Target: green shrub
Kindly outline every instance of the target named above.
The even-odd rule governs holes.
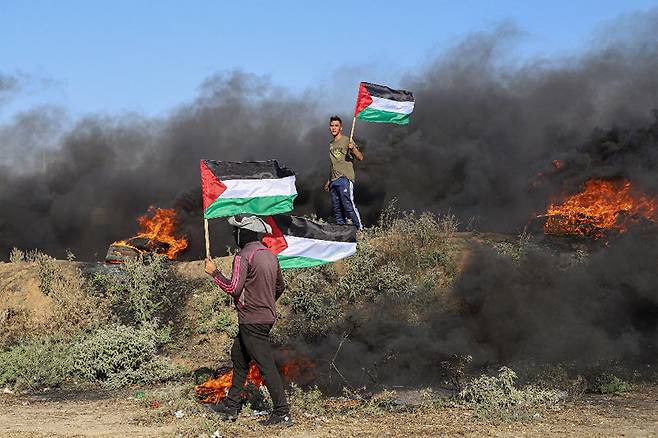
[[[429,212],[424,212],[418,217],[414,211],[408,212],[397,209],[397,199],[392,199],[390,203],[382,210],[377,226],[371,227],[370,231],[375,235],[384,234],[391,231],[408,235],[413,236],[418,243],[424,245],[437,240],[445,240],[450,238],[457,232],[459,225],[457,218],[451,213],[441,216],[437,216]]]
[[[338,296],[354,303],[359,298],[367,298],[374,294],[376,287],[374,284],[378,283],[377,270],[381,256],[375,249],[365,241],[360,241],[358,245],[356,254],[350,257],[345,260],[345,273],[340,279],[338,285]]]
[[[113,310],[121,319],[125,323],[144,323],[158,320],[163,321],[172,319],[170,314],[179,310],[180,302],[183,297],[183,292],[178,282],[174,281],[174,276],[169,265],[163,256],[132,258],[120,266],[120,275],[113,274],[99,273],[95,275],[94,280],[96,286],[104,289],[110,299]]]
[[[221,332],[226,333],[228,336],[233,337],[237,336],[238,330],[238,323],[237,312],[231,307],[224,306],[217,310],[207,322],[207,323],[201,326],[200,327],[199,333],[206,333],[210,331]]]
[[[127,385],[134,384],[142,385],[165,382],[178,379],[185,374],[185,370],[179,367],[174,367],[167,358],[159,356],[154,356],[151,360],[141,365],[138,369],[132,370],[127,370],[112,377],[105,383],[106,386],[114,388],[122,387]]]
[[[317,320],[323,316],[328,300],[323,300],[323,293],[329,290],[331,286],[319,268],[302,271],[295,271],[294,279],[289,279],[288,285],[291,310],[296,313],[302,314],[311,320]]]
[[[456,256],[459,248],[454,239],[458,224],[453,215],[440,217],[427,213],[418,216],[413,213],[399,213],[393,206],[385,210],[378,225],[364,230],[360,233],[357,252],[334,267],[330,265],[314,268],[286,271],[284,275],[289,288],[278,304],[289,305],[290,312],[285,317],[285,328],[277,339],[285,338],[285,334],[292,335],[301,335],[308,340],[322,336],[338,325],[345,314],[345,309],[362,304],[391,301],[400,303],[399,312],[419,320],[430,304],[436,301],[438,288],[447,288],[457,272]]]
[[[528,251],[529,249],[537,247],[531,243],[531,235],[524,231],[519,234],[517,240],[512,242],[508,241],[503,241],[497,242],[489,241],[489,244],[500,254],[509,257],[515,262],[520,262],[523,257]]]
[[[50,338],[41,338],[25,344],[15,346],[9,350],[0,353],[0,386],[9,385],[14,385],[19,388],[35,388],[47,386],[59,386],[70,373],[72,368],[72,363],[70,358],[72,346],[67,342]]]
[[[286,324],[286,332],[292,336],[300,335],[309,339],[326,334],[333,326],[342,314],[342,309],[335,296],[331,281],[337,275],[331,266],[322,266],[314,268],[291,270],[284,272],[287,289],[285,296],[289,303],[291,312],[287,315]]]
[[[531,418],[540,411],[555,405],[559,400],[557,391],[542,389],[532,386],[527,386],[522,389],[517,389],[514,384],[517,376],[514,371],[506,367],[502,367],[497,377],[484,375],[469,382],[464,389],[460,392],[459,397],[473,408],[477,416],[484,418],[497,419],[510,421],[517,420],[526,420]]]
[[[453,215],[437,216],[430,213],[424,213],[418,216],[413,212],[401,212],[396,209],[394,201],[383,211],[378,225],[364,230],[358,244],[357,254],[345,260],[345,274],[341,277],[337,289],[338,296],[351,302],[370,300],[383,292],[402,287],[412,288],[439,268],[443,275],[451,281],[456,274],[457,268],[454,256],[459,248],[454,242],[454,237],[458,224]]]
[[[138,328],[120,325],[101,328],[82,339],[76,344],[73,353],[73,371],[80,377],[93,382],[99,382],[110,387],[119,387],[131,384],[142,384],[168,380],[176,376],[177,371],[164,360],[156,356],[157,348],[167,342],[170,333],[151,324],[146,324]]]
[[[613,374],[606,373],[602,373],[595,378],[591,386],[591,391],[600,394],[608,394],[619,395],[630,390],[631,389],[631,385]]]
[[[233,303],[229,295],[221,291],[211,281],[205,281],[194,289],[194,308],[196,313],[195,322],[195,333],[204,334],[211,332],[223,332],[232,337],[237,336],[238,328],[237,312],[235,311]]]
[[[44,295],[49,295],[53,292],[54,284],[55,282],[64,280],[64,277],[56,264],[56,260],[48,255],[37,251],[34,251],[28,255],[28,259],[35,262],[37,264],[40,290]]]
[[[294,383],[289,386],[288,397],[293,414],[299,415],[304,414],[321,415],[325,413],[326,409],[323,403],[323,396],[320,390],[316,387],[304,390]]]
[[[441,248],[439,249],[433,250],[421,256],[419,260],[419,266],[421,269],[426,268],[441,267],[445,275],[451,278],[455,277],[457,273],[457,264],[455,258],[456,248]]]
[[[237,312],[234,310],[236,309],[224,307],[217,317],[214,322],[214,327],[216,331],[223,332],[232,337],[237,336],[239,328],[238,325],[238,319]]]
[[[360,243],[356,254],[345,261],[346,272],[340,279],[337,286],[337,296],[351,302],[371,300],[382,292],[394,289],[400,289],[401,285],[411,285],[412,277],[404,272],[404,267],[398,261],[387,258],[385,254],[377,251],[367,241]]]

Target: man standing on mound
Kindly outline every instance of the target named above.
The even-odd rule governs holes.
[[[273,411],[268,419],[260,422],[264,426],[276,425],[291,426],[292,422],[282,380],[275,363],[269,337],[270,331],[276,319],[276,310],[275,303],[284,290],[285,286],[277,257],[260,242],[262,235],[272,231],[270,226],[263,220],[255,216],[229,218],[228,222],[233,226],[235,242],[240,249],[233,259],[231,278],[227,278],[218,270],[216,264],[210,259],[205,260],[205,272],[212,276],[216,284],[234,298],[239,320],[239,330],[231,350],[231,358],[234,368],[231,387],[227,396],[220,404],[208,406],[211,410],[227,420],[237,420],[241,406],[240,393],[243,389],[251,360],[254,360],[260,371],[273,402]]]
[[[334,140],[329,145],[329,152],[331,164],[330,177],[325,184],[325,190],[330,192],[333,211],[337,224],[346,225],[348,218],[358,229],[362,228],[360,216],[354,201],[354,186],[355,174],[353,164],[354,159],[362,161],[364,157],[359,148],[342,133],[342,120],[337,116],[331,116],[329,127]]]

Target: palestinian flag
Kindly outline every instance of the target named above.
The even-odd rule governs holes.
[[[354,117],[372,122],[404,124],[408,124],[410,115],[414,108],[414,98],[412,92],[404,90],[395,90],[385,86],[365,82],[361,82],[358,94]]]
[[[356,227],[351,225],[319,224],[303,218],[289,215],[279,215],[266,218],[267,223],[272,227],[272,233],[267,235],[263,239],[263,244],[276,254],[282,269],[311,267],[336,261],[352,255],[356,252]]]
[[[293,208],[293,202],[297,195],[295,183],[295,174],[289,169],[280,167],[276,160],[252,162],[228,162],[208,160],[201,160],[200,165],[204,218],[209,219],[240,214],[269,215],[291,212]]]

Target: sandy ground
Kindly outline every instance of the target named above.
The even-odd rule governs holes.
[[[243,414],[236,423],[219,423],[218,430],[223,437],[365,437],[464,436],[503,436],[507,437],[534,436],[538,437],[561,436],[597,437],[601,436],[658,437],[658,386],[644,386],[622,396],[588,396],[578,401],[565,404],[559,411],[546,414],[542,418],[526,423],[495,423],[474,418],[472,411],[460,408],[446,408],[439,410],[422,410],[412,413],[393,413],[377,415],[338,415],[310,418],[298,415],[295,426],[287,429],[263,428],[257,424],[258,418]],[[199,436],[198,427],[193,434],[195,423],[206,421],[200,417],[189,417],[179,420],[173,416],[148,422],[149,409],[127,398],[127,393],[113,393],[97,391],[73,392],[55,391],[26,395],[0,394],[0,437],[128,437]]]

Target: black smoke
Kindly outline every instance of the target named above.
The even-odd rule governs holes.
[[[408,127],[357,123],[357,138],[367,158],[357,169],[356,197],[367,225],[375,221],[382,206],[395,196],[402,208],[454,213],[464,222],[475,216],[482,231],[517,232],[546,207],[550,197],[565,190],[575,192],[588,177],[627,178],[652,197],[658,193],[658,128],[653,111],[658,105],[658,10],[615,22],[600,32],[592,46],[581,53],[553,59],[515,60],[513,47],[520,33],[509,25],[469,36],[417,72],[409,73],[400,86],[413,91],[418,102]],[[57,108],[39,108],[16,115],[13,122],[0,127],[0,253],[5,259],[12,247],[38,248],[59,257],[69,248],[83,260],[102,259],[110,242],[133,235],[137,229],[135,219],[151,205],[176,208],[191,245],[185,257],[195,260],[203,256],[198,159],[255,160],[275,158],[298,172],[298,212],[329,216],[329,201],[321,186],[327,174],[327,119],[337,109],[318,106],[318,93],[331,91],[320,86],[307,94],[293,94],[260,77],[239,71],[209,77],[201,86],[197,98],[156,119],[137,114],[91,115],[71,123]],[[530,356],[550,361],[578,358],[585,361],[632,357],[655,362],[658,337],[658,242],[655,234],[633,228],[580,264],[564,269],[558,256],[546,251],[529,252],[519,265],[485,248],[476,249],[453,288],[459,309],[432,308],[415,323],[397,317],[395,297],[355,310],[345,327],[349,335],[335,361],[350,382],[418,382],[434,374],[440,362],[453,353],[471,354],[480,362],[503,362]],[[221,255],[228,240],[220,221],[213,221],[213,252]],[[329,338],[315,354],[331,359],[343,337]],[[0,100],[5,90],[15,90],[15,83],[0,77]],[[558,170],[550,166],[556,158],[566,163]],[[346,102],[342,113],[349,114],[353,102]]]
[[[408,76],[406,86],[414,91],[418,104],[408,128],[366,126],[359,133],[368,139],[368,167],[362,174],[388,198],[396,195],[403,208],[454,212],[464,221],[477,216],[479,229],[502,232],[519,231],[544,210],[552,195],[578,192],[589,178],[630,179],[637,189],[654,197],[658,195],[658,88],[658,79],[653,72],[658,66],[658,15],[655,11],[645,16],[635,16],[606,29],[596,44],[584,54],[557,60],[541,60],[519,66],[509,60],[508,44],[517,36],[514,30],[504,26],[495,32],[470,36],[421,74]],[[572,361],[590,366],[612,360],[655,363],[658,350],[658,237],[655,226],[638,224],[605,245],[593,247],[589,259],[566,267],[563,255],[541,247],[529,250],[518,264],[487,247],[476,248],[458,278],[452,291],[459,305],[455,310],[439,300],[426,302],[430,308],[416,322],[399,316],[399,308],[414,297],[397,298],[396,293],[355,310],[339,332],[349,337],[336,336],[307,351],[322,364],[332,361],[344,376],[333,373],[333,380],[353,385],[430,383],[441,375],[442,362],[454,354],[471,354],[478,365],[508,363],[527,359],[548,362]],[[554,159],[564,163],[559,168],[551,164]]]
[[[612,363],[655,364],[658,356],[658,272],[655,268],[658,257],[658,237],[655,232],[648,233],[632,229],[607,247],[595,250],[582,262],[565,264],[565,255],[538,247],[528,250],[518,263],[486,246],[476,247],[452,288],[450,301],[441,298],[441,291],[429,297],[414,291],[406,291],[403,283],[398,290],[385,292],[374,301],[356,307],[340,325],[335,334],[311,346],[302,342],[298,349],[316,360],[322,372],[323,383],[329,386],[426,385],[444,383],[450,357],[472,355],[474,367],[501,364],[536,363],[567,363],[581,371]],[[416,311],[415,318],[400,317],[412,300],[422,300],[425,309]],[[448,305],[451,300],[456,301],[458,306]]]
[[[409,77],[407,85],[417,96],[417,108],[407,129],[393,130],[373,126],[366,135],[378,166],[385,178],[378,180],[387,196],[397,195],[404,208],[430,207],[442,211],[451,210],[464,219],[475,215],[483,229],[499,231],[516,231],[533,213],[543,211],[547,197],[562,188],[553,184],[531,191],[538,173],[545,172],[553,159],[562,158],[579,176],[576,186],[594,174],[622,175],[641,182],[646,190],[657,192],[655,175],[656,155],[655,142],[650,141],[626,155],[627,159],[605,162],[606,170],[601,170],[601,151],[583,150],[590,143],[598,144],[603,132],[643,129],[653,121],[652,111],[658,103],[658,78],[652,73],[658,66],[658,46],[648,43],[658,36],[658,13],[641,19],[651,23],[645,34],[639,35],[633,44],[612,41],[592,48],[581,56],[557,60],[541,60],[514,67],[507,48],[516,37],[515,30],[503,26],[495,32],[470,36],[444,56],[435,61],[423,74]],[[625,148],[626,139],[612,140],[613,148]]]
[[[28,249],[38,248],[59,257],[69,248],[83,260],[103,259],[108,243],[133,235],[137,230],[136,218],[151,205],[177,208],[182,224],[181,232],[191,237],[191,247],[187,257],[198,258],[202,256],[202,227],[198,165],[200,158],[231,160],[252,160],[275,158],[295,169],[305,169],[318,158],[318,148],[327,141],[323,133],[303,128],[314,124],[314,109],[305,98],[292,95],[261,78],[240,72],[234,72],[208,78],[200,88],[199,95],[191,104],[183,105],[162,119],[153,119],[134,114],[115,116],[92,115],[75,122],[74,126],[62,132],[59,128],[66,122],[47,108],[17,115],[12,125],[2,128],[3,151],[0,196],[0,250],[5,258],[12,246]],[[59,139],[56,145],[48,145],[45,137],[48,132]],[[225,247],[218,244],[216,253],[224,253]]]
[[[356,199],[368,224],[374,222],[382,205],[395,196],[403,208],[453,212],[465,220],[474,216],[483,230],[516,231],[545,206],[549,195],[562,188],[560,179],[538,187],[532,183],[555,157],[565,159],[579,169],[575,187],[592,173],[602,172],[584,147],[594,136],[616,130],[635,130],[650,123],[658,96],[658,47],[655,43],[658,27],[658,11],[627,19],[601,32],[601,42],[579,55],[515,62],[513,46],[519,37],[518,30],[509,25],[469,36],[418,72],[408,74],[401,86],[414,91],[418,104],[407,127],[357,123],[357,139],[364,147],[366,159],[357,170]],[[109,242],[132,235],[136,230],[135,219],[151,205],[178,208],[183,231],[192,239],[186,258],[202,257],[198,159],[249,160],[276,158],[299,173],[297,212],[330,216],[328,198],[321,188],[326,175],[327,116],[337,109],[318,107],[316,94],[331,91],[320,86],[311,93],[293,94],[257,76],[239,72],[214,75],[201,84],[198,97],[161,118],[148,118],[138,114],[90,115],[71,124],[50,107],[16,115],[14,122],[0,128],[3,156],[0,160],[0,253],[5,257],[11,247],[40,248],[59,257],[69,248],[83,260],[102,258]],[[629,176],[655,193],[655,147],[634,152],[635,160],[620,160],[604,172]],[[223,252],[223,227],[216,225],[214,247]],[[347,101],[343,109],[348,115],[352,103]]]

